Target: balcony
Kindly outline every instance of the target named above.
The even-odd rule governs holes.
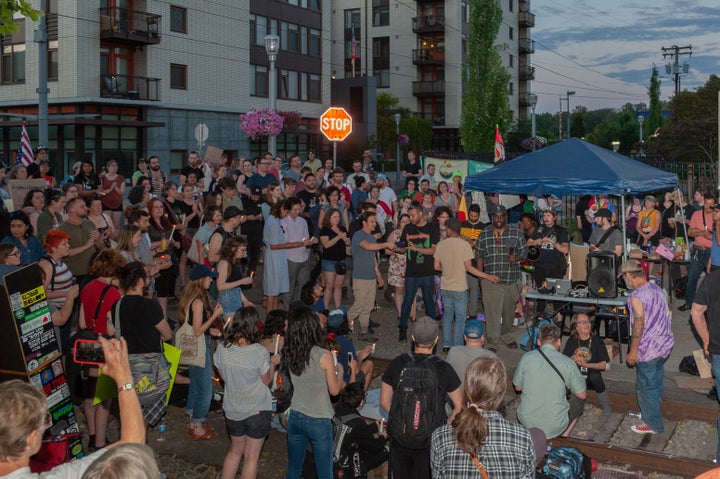
[[[445,82],[442,80],[435,80],[431,81],[417,81],[413,82],[413,95],[419,97],[433,97],[444,96],[445,90]]]
[[[128,100],[160,101],[160,94],[159,90],[160,82],[160,78],[150,78],[139,76],[117,75],[112,76],[108,75],[101,75],[100,82],[100,97],[105,98]]]
[[[445,25],[445,18],[442,14],[438,16],[429,16],[413,17],[413,26],[412,28],[414,33],[422,34],[427,33],[443,33]]]
[[[100,17],[101,39],[103,40],[137,46],[156,44],[160,43],[161,20],[161,16],[159,15],[116,7],[109,7],[105,8],[100,8]]]
[[[434,113],[430,112],[413,112],[413,116],[416,118],[419,118],[431,121],[433,126],[445,126],[445,118],[444,111],[439,111]]]
[[[534,76],[535,68],[530,66],[520,66],[519,71],[518,77],[520,81],[529,81],[534,80]]]
[[[519,38],[519,54],[533,54],[535,51],[534,40],[527,38]]]
[[[444,47],[438,47],[434,48],[418,49],[412,51],[413,57],[413,64],[418,65],[443,65],[445,61],[445,51]]]
[[[535,14],[529,11],[519,11],[519,18],[518,23],[520,28],[533,28],[535,25]]]

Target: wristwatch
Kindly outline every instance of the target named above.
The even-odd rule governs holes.
[[[126,390],[130,390],[134,389],[134,385],[130,382],[129,382],[122,385],[117,388],[117,392],[119,393]]]

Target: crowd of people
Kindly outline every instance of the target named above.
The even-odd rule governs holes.
[[[146,427],[158,424],[165,413],[165,393],[171,381],[162,348],[179,324],[189,323],[206,348],[203,362],[188,367],[189,390],[185,410],[192,440],[213,440],[218,434],[206,422],[212,396],[214,367],[225,388],[223,405],[230,442],[221,477],[254,477],[264,439],[269,432],[278,377],[287,378],[295,387],[287,419],[288,478],[300,478],[309,444],[318,478],[333,478],[333,416],[354,421],[362,461],[374,467],[388,459],[394,477],[473,477],[481,467],[492,477],[533,477],[544,439],[569,434],[583,409],[586,389],[596,390],[604,415],[612,412],[601,373],[609,360],[604,344],[593,333],[588,315],[578,313],[571,320],[571,336],[561,354],[561,330],[555,323],[540,327],[536,349],[522,357],[512,382],[521,397],[518,415],[521,425],[507,422],[498,411],[506,389],[506,371],[496,352],[519,347],[511,328],[525,315],[523,290],[565,275],[571,238],[558,221],[563,201],[550,196],[535,198],[535,206],[514,221],[495,193],[486,193],[482,207],[467,200],[467,212],[460,211],[465,195],[460,172],[448,182],[436,182],[432,163],[423,168],[411,151],[402,169],[403,184],[393,187],[366,150],[349,173],[309,151],[305,162],[296,154],[284,161],[268,153],[251,161],[242,157],[230,164],[212,165],[192,151],[175,184],[161,168],[159,158],[140,159],[127,187],[115,161],[109,161],[98,175],[92,161],[77,162],[69,178],[29,191],[22,206],[8,215],[0,251],[0,277],[31,263],[39,264],[62,352],[70,351],[81,330],[99,337],[122,337],[102,344],[127,354],[128,367],[115,375],[109,360],[110,375],[121,385],[129,381]],[[623,279],[634,290],[629,300],[632,335],[628,364],[637,364],[638,395],[644,423],[634,428],[640,433],[663,432],[659,411],[663,366],[673,345],[666,299],[636,260],[622,264]],[[629,239],[644,248],[678,234],[683,221],[696,244],[689,268],[687,305],[692,305],[699,273],[720,263],[714,225],[720,219],[713,196],[701,194],[702,206],[698,211],[669,195],[657,210],[654,197],[636,198],[626,212]],[[372,319],[378,288],[392,290],[398,342],[412,341],[411,352],[394,359],[383,374],[379,402],[389,420],[367,425],[358,414],[372,378],[377,322]],[[617,227],[617,208],[605,195],[581,199],[576,209],[579,229],[593,251],[612,251],[619,259],[627,243]],[[106,436],[110,401],[92,405],[96,368],[87,375],[82,394],[93,459],[109,447]],[[428,415],[408,435],[407,381],[433,384],[426,398]],[[47,178],[46,156],[38,155],[38,166],[19,174]],[[34,416],[22,433],[36,440],[44,431]],[[0,460],[26,456],[32,449],[0,449]],[[252,287],[262,292],[262,309],[247,298]],[[697,303],[713,307],[701,288]],[[128,404],[120,394],[124,431]],[[121,438],[121,442],[144,442],[144,437]],[[488,224],[481,222],[481,211],[487,212]],[[448,361],[433,354],[441,348]],[[167,305],[177,299],[177,313]]]

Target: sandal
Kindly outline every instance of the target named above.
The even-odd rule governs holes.
[[[217,437],[217,433],[210,427],[206,427],[201,435],[194,430],[192,431],[191,436],[194,441],[207,440]]]

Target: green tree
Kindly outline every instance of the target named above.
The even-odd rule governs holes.
[[[659,127],[663,125],[663,118],[661,114],[662,108],[662,104],[660,100],[661,84],[658,71],[657,66],[653,66],[648,93],[650,101],[650,114],[646,121],[646,125],[644,137],[646,138],[654,133]]]
[[[495,125],[498,124],[501,132],[506,132],[512,120],[512,113],[509,107],[508,92],[509,75],[502,64],[499,47],[494,44],[502,21],[502,11],[499,0],[469,0],[468,45],[467,57],[463,70],[463,79],[464,89],[460,129],[464,150],[470,152],[493,151]]]
[[[35,21],[37,21],[42,13],[40,10],[35,10],[27,0],[2,0],[0,3],[0,35],[6,35],[11,34],[17,31],[18,25],[13,19],[15,13],[19,13]]]

